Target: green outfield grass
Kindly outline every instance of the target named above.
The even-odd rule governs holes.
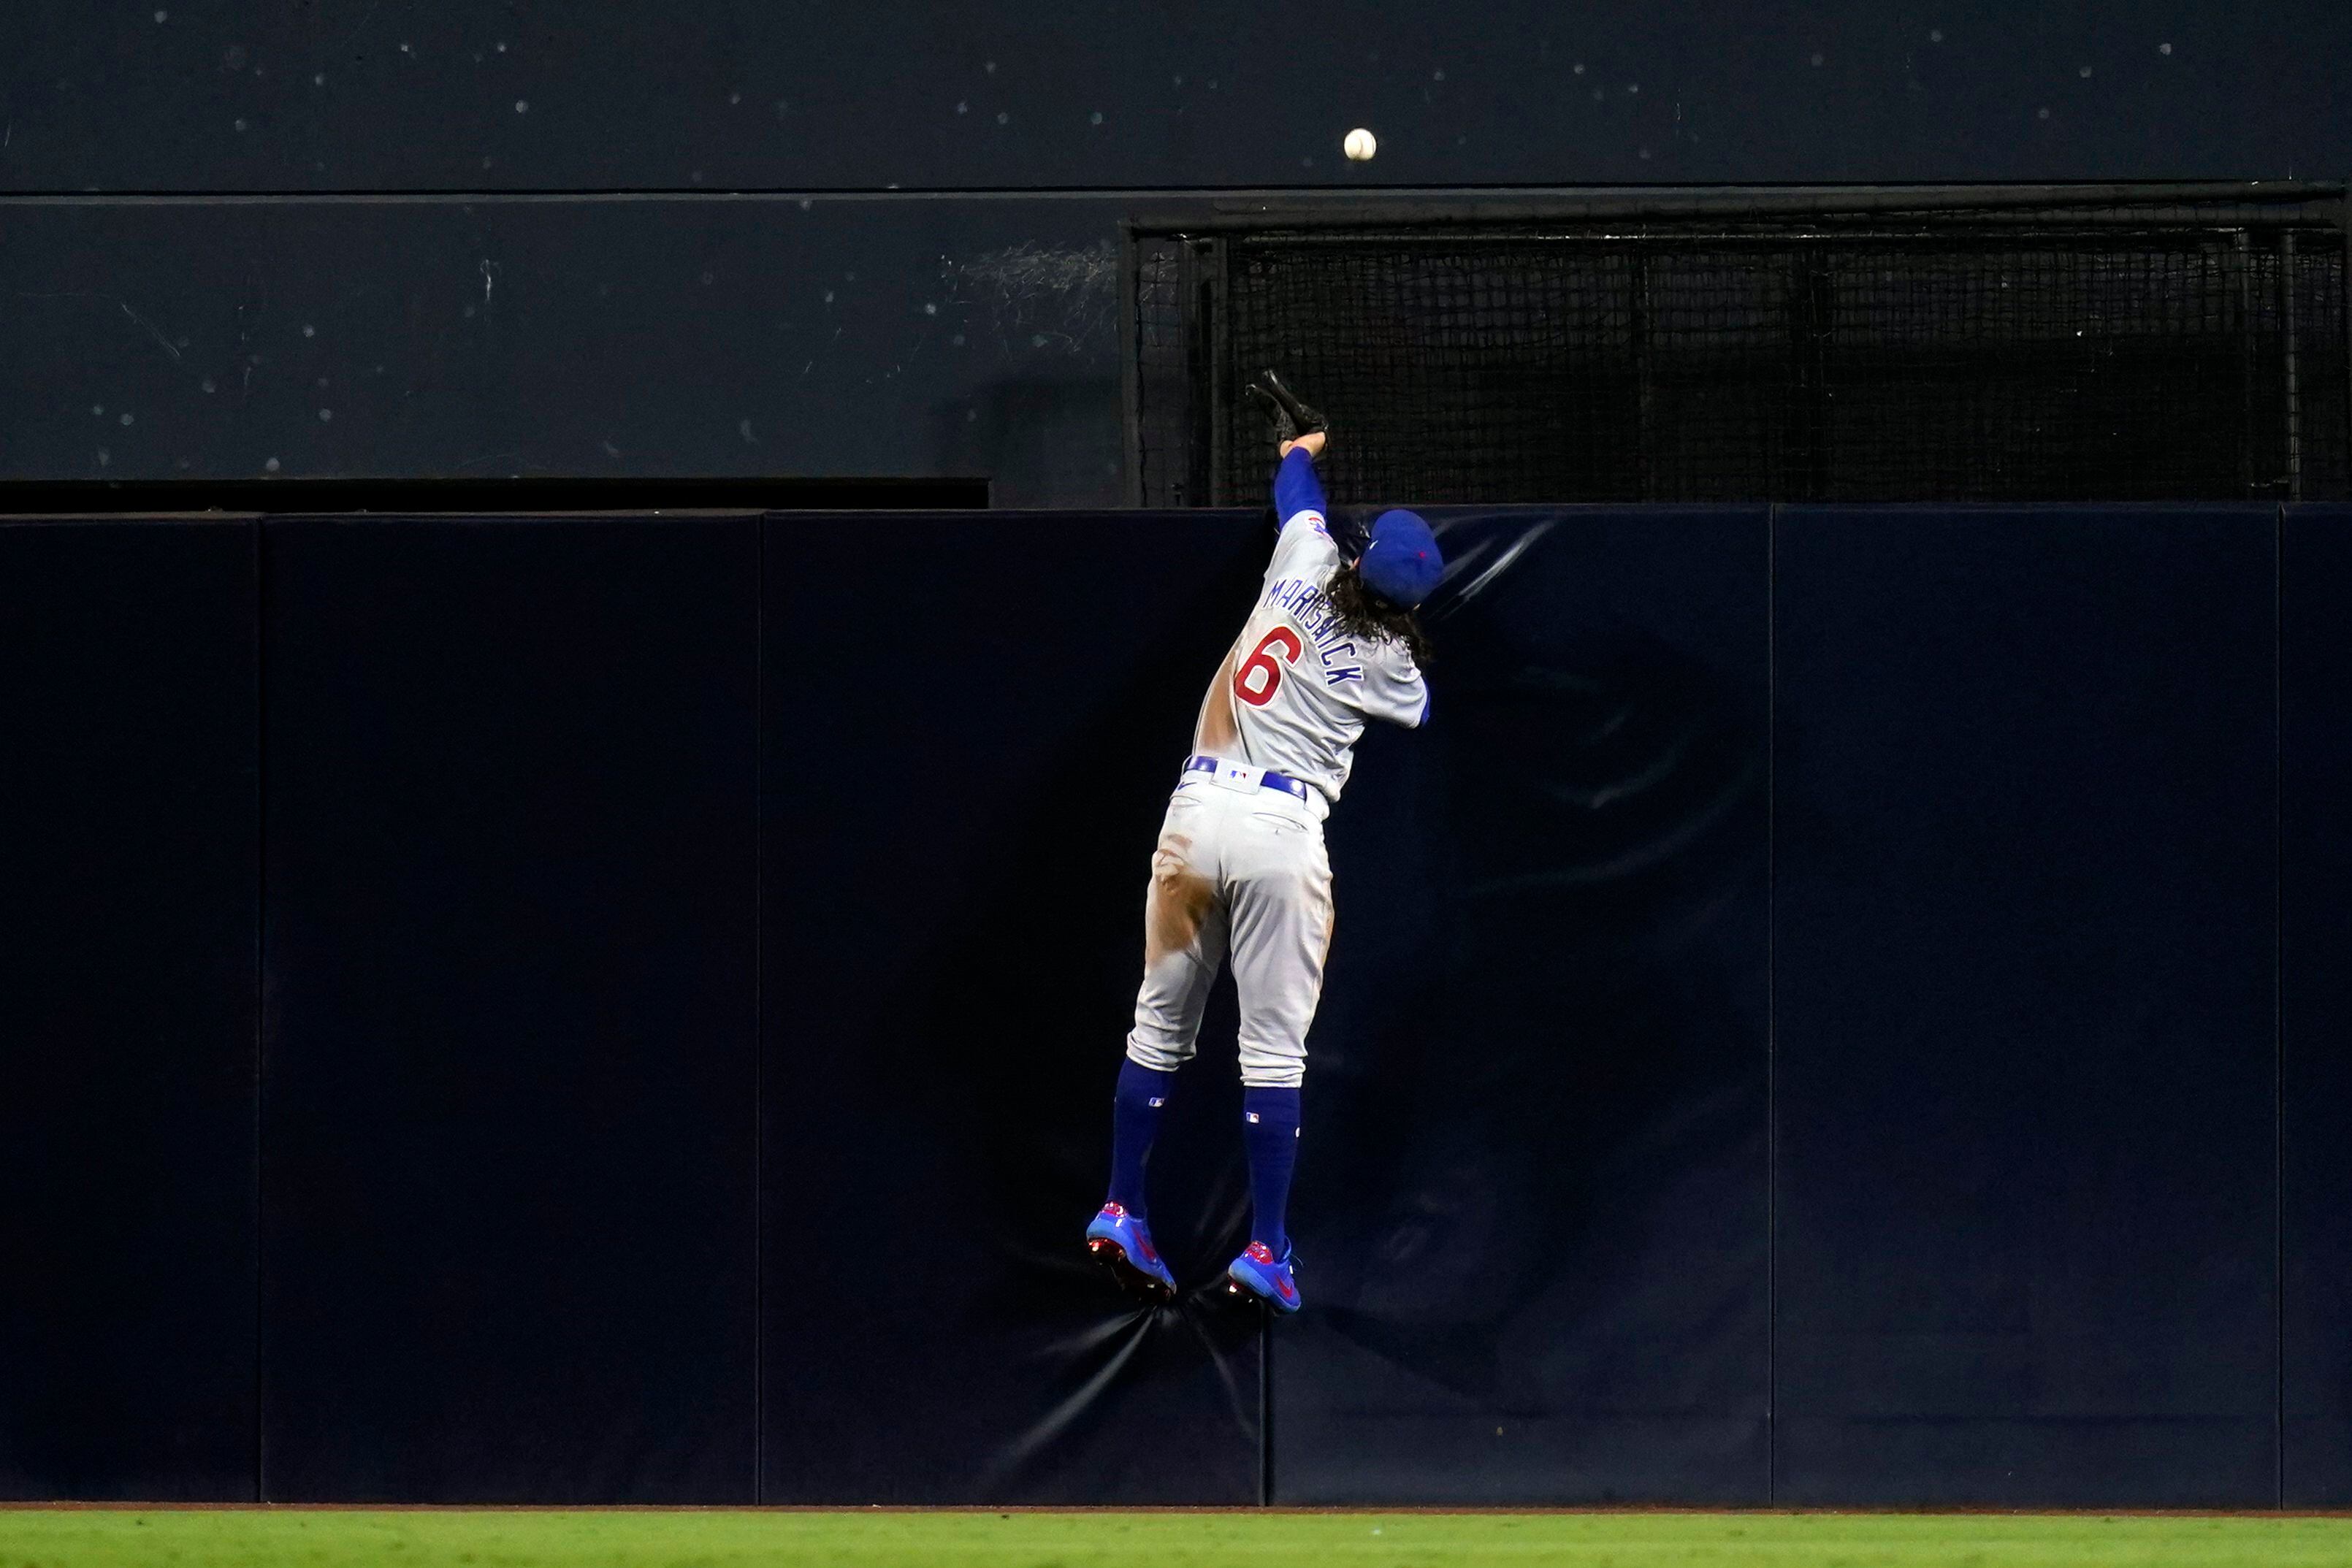
[[[967,1563],[993,1568],[1475,1568],[1481,1564],[1785,1565],[1789,1568],[2001,1568],[2005,1565],[2160,1565],[2166,1568],[2338,1568],[2352,1562],[2352,1519],[2002,1515],[1154,1513],[624,1511],[348,1511],[0,1510],[0,1568],[114,1568],[124,1563],[190,1568],[333,1568],[345,1564],[469,1564],[480,1568],[729,1568],[737,1564],[822,1564],[828,1568],[891,1568]]]

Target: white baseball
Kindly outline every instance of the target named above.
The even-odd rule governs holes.
[[[1372,132],[1367,129],[1358,128],[1348,132],[1343,142],[1343,150],[1347,158],[1356,162],[1367,162],[1373,158],[1377,151],[1377,141]]]

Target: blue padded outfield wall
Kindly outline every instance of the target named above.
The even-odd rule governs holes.
[[[32,522],[0,526],[0,1021],[11,1071],[0,1105],[0,1497],[320,1501],[2036,1504],[2252,1507],[2352,1505],[2352,1210],[2351,1083],[2352,510],[2248,507],[1539,509],[1436,512],[1455,570],[1434,604],[1432,725],[1371,736],[1329,832],[1342,915],[1314,1053],[1297,1216],[1309,1310],[1269,1330],[1210,1289],[1246,1222],[1227,988],[1153,1166],[1158,1228],[1192,1295],[1142,1315],[1083,1267],[1076,1235],[1101,1193],[1109,1094],[1136,977],[1148,851],[1203,685],[1254,594],[1271,534],[1263,513]]]

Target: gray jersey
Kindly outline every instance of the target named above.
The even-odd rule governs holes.
[[[1288,775],[1312,786],[1318,817],[1337,800],[1351,770],[1353,747],[1370,718],[1416,727],[1427,716],[1429,699],[1425,680],[1405,645],[1391,638],[1362,639],[1334,628],[1324,589],[1342,561],[1321,512],[1303,509],[1286,518],[1257,603],[1207,694],[1196,727],[1194,750]]]

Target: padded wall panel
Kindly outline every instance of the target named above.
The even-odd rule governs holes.
[[[0,1499],[250,1500],[254,1494],[255,1050],[257,833],[255,524],[176,520],[0,524]]]
[[[2257,1506],[2275,1500],[2273,510],[1784,510],[1776,558],[1777,1498],[1787,1504]]]
[[[744,1502],[753,1498],[756,522],[751,518],[281,521],[268,528],[264,1495],[276,1501]]]
[[[2289,1507],[2352,1507],[2352,1334],[2347,1334],[2346,1305],[2352,1296],[2352,1140],[2345,1133],[2345,1107],[2352,1102],[2352,507],[2292,507],[2285,513],[2282,572],[2282,863],[2284,1501]]]
[[[1310,1038],[1306,1132],[1295,1214],[1307,1310],[1275,1328],[1274,1496],[1296,1503],[1761,1502],[1766,1500],[1767,510],[1437,512],[1453,575],[1424,614],[1434,643],[1431,721],[1422,732],[1374,731],[1328,829],[1339,914],[1323,1006]]]
[[[1249,1503],[1261,1488],[1259,1320],[1215,1293],[1246,1219],[1232,1005],[1212,1006],[1201,1057],[1180,1080],[1152,1165],[1154,1231],[1188,1291],[1172,1307],[1141,1312],[1089,1269],[1079,1239],[1107,1181],[1110,1103],[1140,970],[1142,898],[1160,812],[1185,756],[1199,700],[1246,612],[1272,537],[1262,515],[773,517],[766,554],[763,1031],[764,1499],[771,1502]]]

